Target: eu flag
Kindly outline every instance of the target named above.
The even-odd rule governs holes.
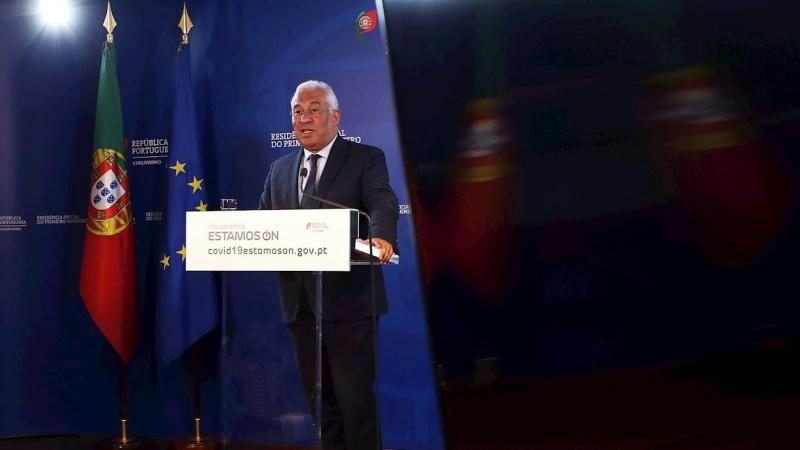
[[[175,78],[175,99],[166,184],[166,204],[162,218],[164,230],[159,267],[161,278],[156,306],[156,351],[159,364],[163,366],[177,358],[199,339],[219,324],[219,311],[215,278],[213,272],[187,272],[185,266],[186,255],[185,238],[186,211],[207,211],[208,195],[206,190],[195,109],[191,90],[190,75],[190,52],[188,44],[183,44],[178,48]]]

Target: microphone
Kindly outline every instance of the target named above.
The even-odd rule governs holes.
[[[308,169],[303,166],[300,171],[298,182],[298,187],[303,197],[308,197],[313,200],[319,201],[321,203],[336,207],[336,208],[352,210],[358,212],[358,214],[362,215],[366,218],[369,225],[371,225],[371,219],[369,215],[362,211],[355,208],[353,208],[334,202],[321,198],[311,194],[304,193],[302,187],[304,178],[308,176]],[[302,197],[301,202],[302,204]]]
[[[321,198],[311,194],[304,193],[303,195],[308,197],[313,200],[319,201],[321,203],[338,208],[342,209],[346,209],[350,210],[355,211],[366,218],[369,225],[371,225],[371,220],[370,216],[366,213],[360,210],[343,205],[332,201]]]
[[[309,194],[303,193],[303,181],[308,175],[307,167],[302,167],[299,174],[298,185],[301,201],[306,196],[321,203],[338,208],[355,211],[367,219],[368,227],[368,238],[367,243],[360,242],[360,238],[355,240],[355,250],[360,253],[369,257],[368,262],[370,269],[370,282],[372,305],[372,315],[374,368],[376,387],[378,381],[377,330],[377,323],[375,311],[375,275],[372,269],[376,259],[375,255],[380,253],[378,248],[371,244],[371,219],[368,214],[358,209],[350,207]],[[317,346],[318,370],[321,370],[322,315],[318,315],[316,321],[318,333],[317,338]],[[389,260],[390,264],[399,265],[399,256],[394,250]],[[321,287],[317,286],[317,307],[322,308],[320,293]],[[319,388],[321,384],[317,383],[317,395],[321,398]],[[376,394],[377,415],[380,408]],[[322,283],[321,271],[318,275],[318,282]],[[317,402],[318,415],[322,405]],[[379,437],[377,448],[381,449]],[[356,235],[361,231],[358,225]],[[321,379],[321,372],[316,375]],[[380,420],[378,420],[378,428],[380,425]],[[380,428],[378,432],[380,438]],[[399,245],[393,248],[399,248]]]
[[[375,261],[375,252],[380,253],[375,246],[359,242],[360,238],[355,240],[355,247],[356,251],[369,256],[368,263],[370,267],[370,282],[372,305],[373,346],[375,378],[377,383],[378,364],[377,349],[377,323],[375,311],[375,275],[372,269]],[[371,219],[369,215],[358,209],[352,208],[303,192],[303,181],[308,175],[308,169],[304,166],[300,171],[298,181],[298,189],[300,193],[300,203],[307,196],[311,199],[330,206],[351,211],[355,211],[367,219],[368,227],[368,235],[371,236]],[[317,314],[316,319],[316,326],[317,334],[316,339],[317,377],[317,420],[319,420],[321,407],[319,400],[321,392],[321,385],[322,355],[322,314]],[[322,307],[321,292],[322,277],[321,272],[317,272],[317,307],[320,312]],[[399,258],[394,252],[389,263],[399,264]],[[361,228],[356,223],[356,230],[354,234],[358,237]],[[317,438],[321,439],[320,433]]]
[[[298,181],[298,189],[302,196],[303,192],[303,182],[304,178],[308,176],[308,169],[305,167],[303,167],[300,172],[299,178]],[[301,200],[302,202],[302,198],[301,196]]]

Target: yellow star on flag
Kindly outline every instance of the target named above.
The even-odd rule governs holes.
[[[186,255],[186,248],[183,244],[181,250],[177,251],[176,252],[176,253],[181,255],[181,261],[185,261]]]
[[[160,261],[163,265],[163,269],[165,270],[167,266],[170,266],[169,259],[170,261],[170,256],[167,256],[166,253],[161,261]]]
[[[193,194],[198,190],[202,190],[202,188],[201,184],[203,181],[202,179],[200,180],[197,179],[196,176],[193,176],[193,180],[191,183],[187,183],[187,185],[193,187]]]
[[[175,176],[176,176],[181,172],[186,173],[185,168],[186,163],[182,163],[178,160],[176,160],[176,162],[174,166],[170,166],[169,168],[175,170]]]
[[[203,211],[207,211],[207,207],[208,205],[204,203],[202,199],[201,199],[199,205],[195,207],[196,210]]]

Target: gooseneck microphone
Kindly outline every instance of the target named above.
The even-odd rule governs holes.
[[[300,170],[298,182],[298,189],[300,193],[300,202],[306,196],[321,203],[338,208],[354,211],[363,216],[367,219],[367,241],[369,244],[370,288],[371,292],[372,308],[373,353],[374,363],[375,389],[377,389],[378,383],[378,362],[377,339],[377,323],[375,286],[374,262],[371,228],[371,219],[368,214],[358,209],[350,207],[309,194],[303,192],[303,181],[308,175],[308,169],[304,167]],[[376,403],[376,413],[379,417],[380,402],[376,391],[375,397]],[[318,329],[321,329],[321,317],[317,316]],[[376,418],[379,431],[380,429],[380,418]],[[376,449],[381,450],[380,438]],[[321,406],[318,402],[317,406],[318,410]],[[318,338],[321,340],[321,333]],[[321,373],[316,374],[321,377]],[[320,347],[321,343],[316,344]],[[380,430],[377,435],[380,436]]]
[[[298,181],[298,190],[301,196],[303,195],[303,183],[304,179],[308,176],[308,169],[305,167],[303,167],[300,172],[300,175]],[[301,202],[302,201],[302,197],[300,197]]]
[[[368,231],[371,226],[371,219],[369,215],[361,210],[344,205],[328,200],[321,198],[311,194],[303,193],[302,187],[304,178],[308,176],[308,172],[307,168],[303,167],[300,172],[300,175],[298,183],[298,187],[301,193],[301,202],[303,197],[308,197],[313,200],[319,201],[321,203],[338,208],[342,209],[346,209],[354,211],[363,216],[367,219],[368,227]]]

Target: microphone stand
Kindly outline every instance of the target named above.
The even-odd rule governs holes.
[[[370,281],[372,308],[373,344],[373,351],[375,383],[373,387],[376,405],[376,418],[377,436],[376,449],[381,450],[380,412],[379,397],[377,393],[378,385],[377,325],[375,284],[374,277],[374,260],[371,229],[371,219],[369,215],[360,210],[353,208],[303,192],[302,186],[304,178],[308,176],[308,171],[304,166],[300,172],[298,187],[301,195],[331,206],[356,212],[367,219],[367,240],[369,248],[368,264],[370,268]],[[322,449],[321,423],[322,363],[322,271],[317,271],[316,276],[316,355],[315,406],[316,412],[315,417],[318,448]]]
[[[322,398],[322,357],[323,353],[322,342],[322,316],[323,312],[322,301],[322,282],[323,284],[322,270],[315,273],[316,278],[315,295],[315,355],[315,415],[314,420],[317,446],[318,450],[323,450],[321,420]],[[308,175],[308,168],[302,167],[298,181],[298,189],[300,193],[300,204],[305,196],[316,200],[312,195],[303,193],[303,181]]]

